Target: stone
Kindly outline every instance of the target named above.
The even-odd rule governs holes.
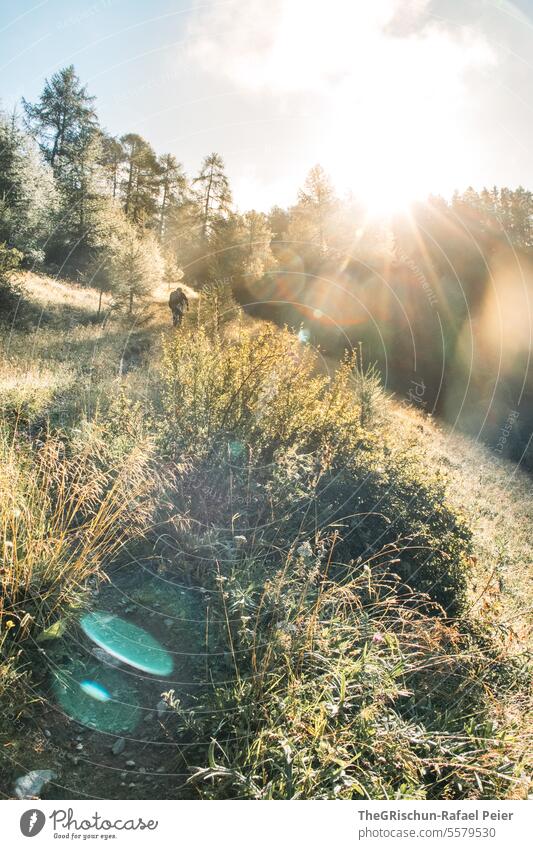
[[[125,737],[119,737],[114,743],[111,750],[114,755],[118,755],[123,752],[126,744]]]
[[[135,766],[135,761],[133,760],[127,760],[125,764],[127,767],[131,768]]]
[[[18,778],[15,783],[14,792],[18,799],[30,799],[38,796],[45,785],[57,777],[56,773],[51,770],[32,770],[25,775]]]

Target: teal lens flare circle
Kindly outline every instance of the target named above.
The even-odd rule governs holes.
[[[56,699],[67,716],[85,726],[102,732],[122,734],[132,731],[140,721],[141,715],[136,689],[131,684],[130,677],[114,668],[103,667],[98,662],[85,663],[79,660],[75,660],[67,666],[57,670],[54,675],[53,688]]]
[[[80,622],[80,626],[88,638],[115,658],[128,665],[147,673],[159,676],[168,676],[173,670],[173,660],[169,652],[165,649],[145,630],[112,614],[104,612],[93,612],[83,616]]]

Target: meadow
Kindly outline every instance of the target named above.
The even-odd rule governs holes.
[[[0,340],[0,545],[2,549],[0,717],[2,795],[11,797],[16,778],[32,769],[52,769],[54,774],[42,798],[451,799],[526,798],[531,791],[531,519],[530,478],[506,458],[390,396],[357,351],[326,363],[297,331],[247,317],[224,285],[189,290],[190,308],[181,327],[172,329],[164,284],[130,315],[90,286],[34,273],[18,272],[22,301],[16,321],[2,328]],[[174,657],[174,673],[165,677],[128,672],[96,652],[79,625],[84,613],[102,608],[150,631]],[[101,720],[58,698],[57,680],[78,680],[81,674],[117,689],[121,715]]]

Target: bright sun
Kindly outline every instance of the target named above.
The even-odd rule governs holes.
[[[416,198],[412,190],[405,186],[399,185],[373,186],[367,193],[361,191],[360,195],[370,217],[381,217],[406,212],[410,207]]]
[[[438,189],[445,192],[453,189],[453,160],[442,157],[437,163],[434,154],[435,147],[424,143],[424,127],[413,126],[414,121],[410,126],[405,128],[404,134],[391,139],[390,128],[384,124],[374,128],[367,138],[358,139],[358,156],[354,157],[352,148],[337,140],[335,151],[330,153],[332,179],[338,189],[352,192],[355,198],[363,203],[371,217],[385,216],[408,211],[414,202],[425,199],[432,192],[438,173]],[[394,116],[390,120],[394,126]]]

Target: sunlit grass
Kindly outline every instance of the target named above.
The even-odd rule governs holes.
[[[217,672],[217,656],[225,660],[198,702],[186,708],[169,692],[176,747],[185,739],[190,786],[205,798],[520,798],[527,794],[527,752],[531,750],[525,645],[527,614],[533,595],[526,579],[530,552],[527,480],[466,438],[449,435],[413,411],[399,407],[383,393],[375,374],[352,357],[337,365],[333,375],[321,375],[315,353],[292,331],[245,321],[233,302],[221,308],[205,293],[195,301],[180,333],[172,333],[162,292],[150,317],[133,327],[120,319],[86,324],[79,315],[94,312],[93,294],[63,283],[32,280],[35,301],[67,311],[67,328],[51,322],[31,331],[9,328],[2,333],[0,464],[0,596],[1,702],[6,715],[22,711],[35,662],[35,642],[49,626],[78,617],[91,589],[107,578],[126,543],[147,535],[148,551],[181,583],[202,586],[210,598],[207,672]]]

